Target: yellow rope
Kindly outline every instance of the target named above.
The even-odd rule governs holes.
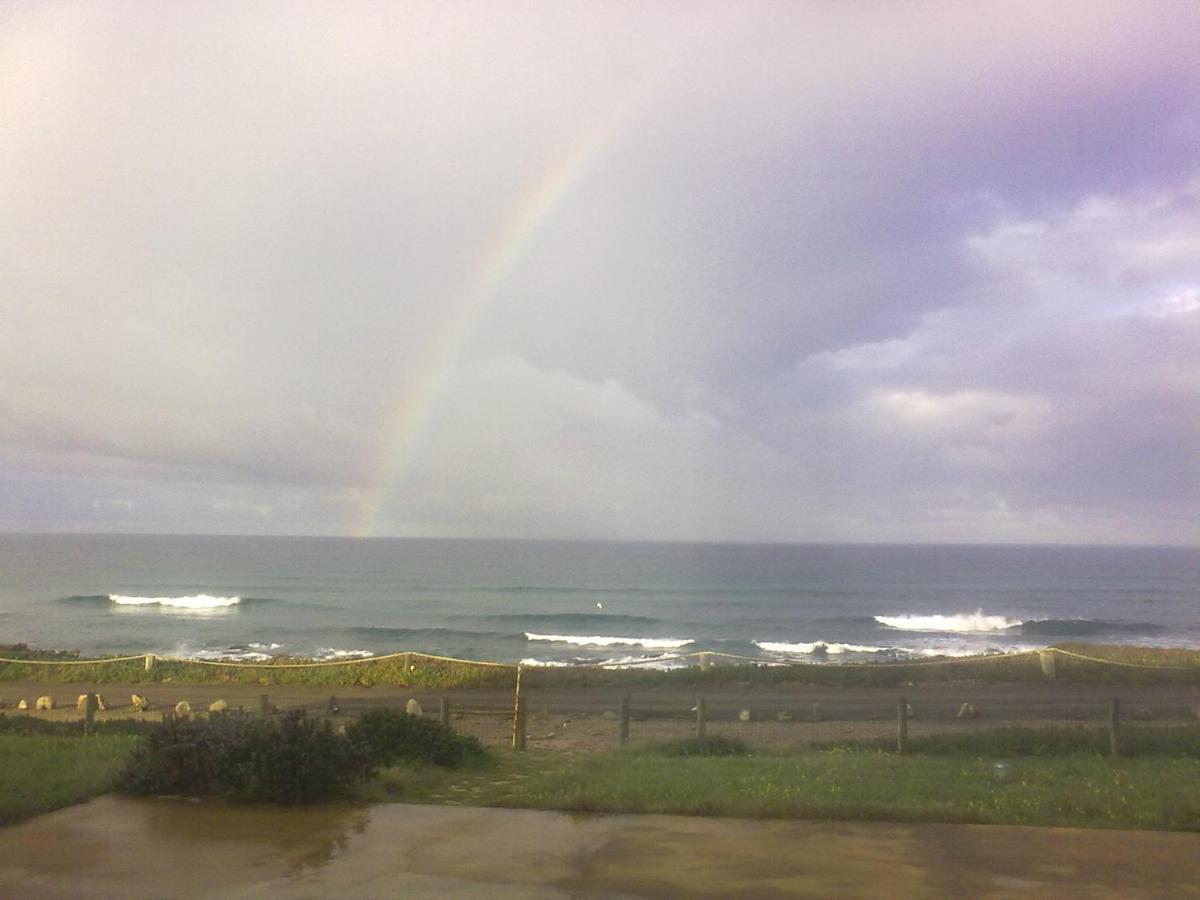
[[[1152,665],[1135,663],[1092,657],[1055,647],[1050,647],[1048,651],[1054,652],[1087,661],[1116,666],[1146,669],[1185,671],[1195,671],[1200,672],[1200,667],[1194,666]]]
[[[138,660],[151,656],[160,662],[202,665],[216,667],[278,670],[346,666],[381,662],[406,656],[472,666],[511,669],[519,668],[519,664],[472,660],[423,653],[416,651],[402,651],[384,655],[340,660],[297,663],[256,663],[165,657],[149,654],[93,659],[51,660],[0,658],[0,664],[55,666],[100,665]],[[1090,656],[1051,646],[1043,651],[1027,651],[954,658],[865,664],[871,668],[947,665],[1017,659],[1043,652],[1052,652],[1094,663],[1131,668],[1180,671],[1200,671],[1200,666],[1155,665],[1126,662]],[[738,660],[756,664],[770,663],[775,661],[758,657],[750,657],[719,651],[696,651],[689,653],[619,664],[598,663],[596,667],[608,669],[649,665],[704,656]],[[815,665],[793,658],[779,661],[795,665]]]
[[[138,654],[138,655],[122,657],[78,660],[45,660],[0,658],[0,663],[41,665],[95,665],[144,659],[146,654]]]

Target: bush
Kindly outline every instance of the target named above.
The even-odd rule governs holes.
[[[168,721],[154,729],[136,750],[117,784],[119,790],[135,794],[175,794],[223,797],[234,801],[294,804],[315,802],[346,796],[356,783],[370,776],[372,769],[347,740],[334,733],[329,723],[306,718],[301,710],[274,721],[265,721],[243,714],[230,714],[196,722]]]
[[[438,722],[419,716],[388,709],[374,709],[366,712],[355,722],[346,727],[346,737],[357,753],[369,766],[376,767],[388,766],[400,761],[426,762],[446,767],[455,767],[472,758],[479,759],[486,757],[486,751],[476,738],[459,734]]]
[[[669,756],[702,756],[711,757],[750,756],[752,751],[749,746],[740,740],[717,736],[707,736],[703,738],[691,738],[660,745],[654,748],[656,752]]]

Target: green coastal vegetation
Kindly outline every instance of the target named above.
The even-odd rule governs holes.
[[[51,721],[9,710],[0,711],[0,825],[115,790],[219,797],[235,801],[304,803],[336,798],[529,807],[568,810],[1200,830],[1200,725],[1122,725],[1119,758],[1110,757],[1107,729],[1082,727],[1003,727],[910,738],[906,755],[897,755],[891,740],[845,740],[795,751],[762,753],[717,737],[621,751],[494,753],[432,720],[383,709],[369,711],[335,731],[330,723],[295,712],[263,719],[237,712],[158,724],[129,719],[98,720],[87,737],[80,721]],[[217,667],[170,660],[80,660],[77,654],[1,648],[0,679],[110,683],[393,684],[417,687],[512,686],[514,667],[476,665],[412,653],[354,663],[307,667],[285,659],[265,666]],[[812,684],[879,687],[940,680],[1019,683],[1048,677],[1038,653],[904,665],[734,665],[724,661],[672,671],[577,669],[525,669],[523,684],[585,685],[694,684]],[[1109,684],[1200,683],[1200,652],[1065,643],[1054,656],[1055,679]]]
[[[393,685],[429,689],[510,686],[517,666],[446,659],[416,652],[401,652],[381,657],[333,663],[282,657],[258,664],[216,663],[151,657],[149,667],[144,656],[85,659],[72,651],[42,651],[19,645],[0,646],[0,670],[0,681],[77,682],[136,684],[147,683],[349,686]],[[909,683],[951,681],[1014,683],[1045,680],[1042,656],[1037,651],[988,657],[939,658],[909,662],[833,664],[800,663],[773,665],[726,659],[714,653],[709,666],[693,665],[668,671],[635,668],[611,669],[589,666],[524,668],[523,677],[530,686],[573,686],[718,685],[732,682],[771,685],[794,683],[851,687],[888,687]],[[1200,683],[1200,650],[1064,643],[1052,648],[1055,677],[1067,681],[1110,684]]]
[[[24,717],[0,718],[0,823],[7,824],[109,791],[210,796],[245,802],[307,803],[336,798],[623,813],[665,813],[751,817],[979,823],[1118,828],[1200,830],[1200,726],[1128,726],[1122,733],[1122,757],[1108,757],[1105,729],[1008,727],[913,739],[905,756],[885,749],[874,741],[844,741],[787,753],[754,753],[738,742],[717,737],[600,753],[534,751],[493,753],[433,721],[377,709],[337,734],[325,723],[291,714],[270,723],[232,713],[213,722],[97,723],[97,733],[84,738],[76,723],[51,723]]]

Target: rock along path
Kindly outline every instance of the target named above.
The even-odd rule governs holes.
[[[1200,834],[985,826],[747,820],[669,816],[594,816],[520,810],[402,805],[343,805],[296,809],[230,807],[216,803],[107,796],[0,831],[0,896],[16,898],[103,897],[570,897],[1147,897],[1200,896]]]

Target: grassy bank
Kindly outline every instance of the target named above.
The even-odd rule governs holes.
[[[24,734],[0,733],[0,826],[82,801],[110,790],[116,775],[140,738],[127,734],[105,734],[88,737],[53,734]]]
[[[516,667],[479,665],[411,653],[343,663],[313,665],[310,661],[282,658],[261,665],[207,664],[189,661],[157,659],[148,670],[143,658],[82,660],[76,654],[0,646],[0,656],[15,660],[0,663],[0,681],[131,683],[169,682],[199,684],[308,685],[317,686],[394,685],[424,688],[503,687],[513,684]],[[892,687],[908,683],[961,682],[1017,683],[1042,681],[1046,678],[1037,652],[995,657],[930,660],[901,664],[894,663],[757,665],[715,657],[707,670],[697,665],[670,671],[584,667],[526,668],[524,677],[528,686],[612,686],[632,688],[659,685],[717,686],[725,684],[783,685],[800,684],[839,687]],[[1115,684],[1200,684],[1200,651],[1064,643],[1054,658],[1057,679],[1066,682]]]
[[[968,823],[1082,827],[1200,830],[1200,728],[1130,735],[1143,755],[1112,760],[1088,750],[1096,737],[1089,729],[1064,729],[1041,744],[1017,728],[978,734],[972,744],[930,739],[923,752],[901,756],[876,750],[865,744],[787,755],[706,757],[677,755],[678,747],[584,755],[553,753],[503,754],[487,766],[459,772],[434,772],[425,767],[394,767],[383,772],[366,790],[366,799],[537,808],[610,813],[665,813],[749,817]]]

